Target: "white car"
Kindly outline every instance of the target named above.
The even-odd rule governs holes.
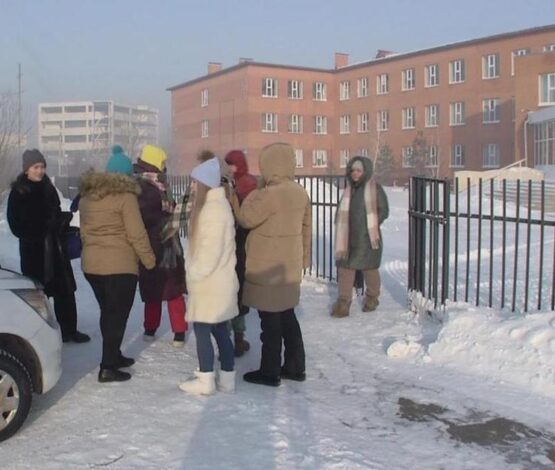
[[[41,394],[51,389],[61,377],[61,352],[62,344],[60,331],[50,303],[41,289],[31,279],[0,267],[0,442],[10,437],[21,427],[27,416],[31,405],[33,392]]]

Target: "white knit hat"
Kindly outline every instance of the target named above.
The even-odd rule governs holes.
[[[221,183],[221,179],[220,166],[217,158],[212,158],[195,167],[191,173],[191,177],[201,183],[211,188],[219,187]]]

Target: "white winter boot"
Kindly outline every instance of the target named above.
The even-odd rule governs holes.
[[[199,395],[209,395],[214,394],[216,390],[215,379],[215,372],[205,372],[195,371],[194,373],[196,377],[190,380],[179,385],[179,388],[183,391],[190,394]]]
[[[228,371],[220,370],[217,381],[217,390],[224,392],[233,393],[235,389],[235,383],[236,371]]]

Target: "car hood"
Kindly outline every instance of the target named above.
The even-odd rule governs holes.
[[[0,268],[0,290],[17,289],[25,289],[36,288],[35,283],[29,278],[15,272]]]

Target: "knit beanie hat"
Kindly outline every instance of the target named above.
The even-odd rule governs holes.
[[[106,172],[111,173],[123,174],[130,176],[133,174],[133,167],[132,162],[128,156],[124,152],[122,147],[118,145],[114,145],[112,148],[112,154],[109,159],[106,166]]]
[[[46,161],[44,157],[40,151],[36,149],[31,149],[33,150],[27,149],[29,150],[25,150],[22,156],[22,168],[24,173],[32,166],[38,163],[43,163],[46,167]]]
[[[217,158],[212,158],[196,166],[191,173],[191,177],[201,183],[211,188],[215,188],[220,186],[221,178],[220,166]]]
[[[142,150],[140,160],[157,168],[161,171],[164,169],[167,158],[166,154],[162,148],[151,145],[145,145]]]

